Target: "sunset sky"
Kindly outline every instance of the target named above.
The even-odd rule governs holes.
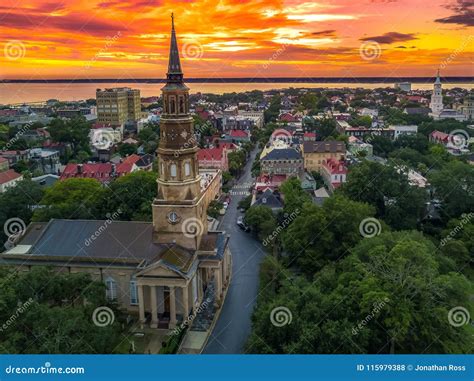
[[[161,78],[165,75],[169,45],[170,13],[174,12],[183,68],[187,77],[298,77],[311,76],[334,77],[379,76],[432,76],[440,66],[444,75],[474,75],[474,13],[473,0],[334,0],[315,2],[311,1],[249,0],[124,0],[2,0],[0,4],[0,79],[97,78]]]

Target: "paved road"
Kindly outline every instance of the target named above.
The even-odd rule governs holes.
[[[208,354],[235,353],[241,353],[251,330],[251,316],[257,297],[260,264],[265,255],[263,246],[249,233],[243,232],[236,224],[237,217],[242,214],[236,210],[238,202],[245,197],[245,193],[252,182],[251,166],[257,151],[254,151],[244,170],[243,174],[236,185],[231,189],[232,200],[220,225],[220,229],[231,235],[230,242],[230,247],[233,259],[232,274],[232,279],[222,311],[203,353]]]

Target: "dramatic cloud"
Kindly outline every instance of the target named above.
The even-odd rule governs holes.
[[[452,24],[457,24],[470,27],[474,25],[474,1],[470,0],[458,0],[453,4],[449,4],[445,7],[457,13],[447,17],[436,19],[435,21],[439,23]]]
[[[328,76],[385,75],[430,75],[460,44],[460,28],[439,28],[439,22],[472,26],[472,0],[451,1],[447,7],[446,0],[431,0],[428,7],[423,0],[365,0],[358,2],[342,0],[61,0],[0,0],[0,78],[104,78],[108,77],[151,78],[161,77],[166,71],[170,29],[170,13],[174,12],[183,66],[188,77]],[[446,69],[446,75],[468,75],[471,71],[472,44],[463,48]],[[381,56],[370,63],[360,57],[361,41],[374,40],[383,45]],[[5,46],[13,41],[26,52],[20,60],[4,60],[2,54]],[[197,57],[188,53],[198,51]],[[415,40],[417,47],[411,45]]]
[[[409,33],[407,34],[395,32],[389,32],[379,36],[368,37],[359,39],[362,41],[374,41],[383,44],[390,44],[395,42],[399,42],[412,40],[418,38],[414,35],[416,34]]]

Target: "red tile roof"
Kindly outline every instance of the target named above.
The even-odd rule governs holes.
[[[248,137],[248,133],[246,131],[240,130],[231,130],[230,135],[232,137],[239,137],[246,138]]]
[[[449,134],[447,134],[443,132],[435,130],[429,135],[432,137],[437,140],[446,141],[450,140],[449,139]]]
[[[113,170],[113,163],[88,163],[86,164],[82,164],[82,169],[83,170],[79,171],[79,164],[68,164],[61,175],[59,180],[65,180],[71,178],[93,178],[103,183],[108,182],[113,178],[112,174]],[[115,168],[116,176],[120,176],[128,174],[132,172],[133,167],[134,163],[126,162],[116,164]]]
[[[332,158],[328,158],[323,164],[323,166],[327,169],[330,174],[347,174],[347,167],[346,167],[344,162],[342,161],[336,160]]]
[[[217,148],[213,148],[201,149],[197,152],[198,161],[221,161],[223,156],[223,151],[225,150],[221,147]]]
[[[23,175],[16,173],[13,169],[9,169],[9,170],[2,172],[0,172],[0,184],[5,184],[16,179],[20,178]]]
[[[123,159],[123,163],[129,163],[134,164],[138,161],[140,160],[140,156],[136,154],[132,154]]]

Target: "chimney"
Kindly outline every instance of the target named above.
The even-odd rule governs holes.
[[[116,176],[116,165],[114,164],[112,164],[111,169],[111,176],[114,177]]]
[[[83,164],[78,164],[77,167],[77,174],[82,174],[83,172]]]

